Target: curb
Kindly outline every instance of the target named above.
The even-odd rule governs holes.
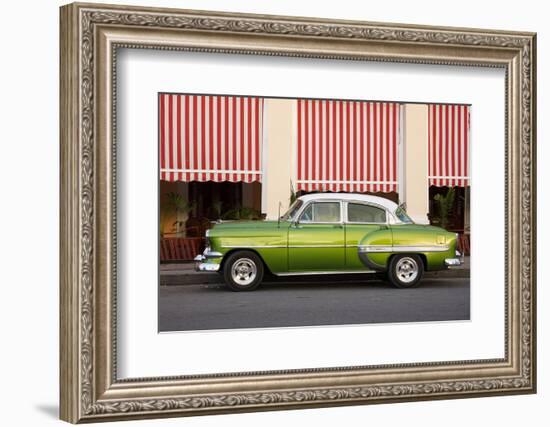
[[[187,270],[180,271],[175,270],[167,272],[161,272],[160,277],[160,286],[167,286],[202,285],[217,284],[223,284],[223,278],[218,273],[204,272],[198,272]],[[429,272],[424,273],[424,278],[439,278],[443,279],[466,278],[470,277],[470,269],[457,268],[448,270]],[[318,276],[304,276],[291,278],[289,277],[280,277],[269,276],[264,279],[265,282],[285,283],[292,282],[306,283],[309,282],[319,282]],[[349,275],[333,275],[323,276],[323,281],[331,281],[335,282],[346,281],[359,281],[364,280],[365,274],[351,274]],[[376,274],[367,276],[373,279],[382,277]]]

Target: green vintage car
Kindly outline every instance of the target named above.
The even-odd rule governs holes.
[[[196,269],[200,271],[215,271],[222,274],[228,287],[235,291],[248,291],[258,287],[267,271],[278,276],[337,274],[354,273],[385,273],[392,284],[400,288],[408,288],[417,285],[425,271],[441,270],[461,264],[462,260],[457,248],[457,235],[435,226],[415,224],[400,206],[389,200],[371,195],[318,193],[299,197],[279,220],[267,221],[239,221],[218,223],[206,233],[206,250],[196,257]]]

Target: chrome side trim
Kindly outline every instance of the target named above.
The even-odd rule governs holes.
[[[288,245],[290,246],[282,245],[223,245],[220,247],[229,249],[234,248],[240,248],[244,249],[251,248],[326,248],[343,248],[358,247],[360,253],[375,252],[444,252],[449,250],[449,245],[415,246],[397,245],[391,246],[393,245]],[[210,252],[205,256],[210,257],[220,257],[223,255],[218,252]]]
[[[229,249],[232,248],[240,248],[244,249],[253,248],[285,248],[288,246],[286,245],[223,245],[220,247]]]
[[[376,252],[393,252],[393,246],[389,245],[357,245],[359,253]]]
[[[222,245],[221,248],[240,248],[244,249],[253,248],[307,248],[345,248],[345,245],[289,245],[291,246],[283,245],[226,245]]]
[[[325,245],[290,245],[287,247],[292,248],[343,248],[346,246],[344,245],[332,245],[329,244]]]
[[[276,273],[272,273],[278,276],[282,277],[289,276],[297,276],[320,275],[330,275],[351,274],[376,273],[376,271],[368,270],[354,270],[350,271],[323,271],[301,272],[294,272]]]
[[[449,250],[449,245],[434,245],[418,246],[396,245],[359,245],[358,249],[360,253],[387,252],[444,252]]]

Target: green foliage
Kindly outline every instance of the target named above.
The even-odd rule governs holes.
[[[224,213],[221,217],[224,220],[261,220],[261,212],[258,211],[252,208],[242,207],[244,208],[240,208],[232,209]]]
[[[175,214],[176,216],[179,214],[187,214],[194,209],[194,204],[187,201],[181,194],[174,192],[165,193],[165,199],[161,206],[159,222],[160,222],[160,232],[161,238],[164,237],[164,230],[166,225],[166,221]],[[178,233],[185,225],[184,221],[176,221],[171,224]]]
[[[445,195],[441,194],[437,194],[434,198],[437,204],[437,214],[439,221],[441,227],[446,229],[449,224],[450,218],[454,207],[455,197],[455,189],[450,187]]]
[[[166,199],[167,201],[166,206],[171,212],[182,213],[188,213],[194,208],[194,204],[187,201],[181,194],[174,192],[170,192],[166,194]]]

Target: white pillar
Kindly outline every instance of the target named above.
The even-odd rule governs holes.
[[[262,213],[266,214],[266,219],[278,219],[279,203],[281,203],[281,214],[285,212],[289,205],[291,180],[293,175],[294,155],[296,140],[295,124],[296,106],[296,100],[278,99],[264,99],[264,108],[263,147],[262,203]]]
[[[400,188],[400,200],[405,202],[408,215],[416,222],[422,224],[428,224],[429,200],[428,167],[428,106],[424,104],[405,104],[403,107],[403,164],[404,174]]]

